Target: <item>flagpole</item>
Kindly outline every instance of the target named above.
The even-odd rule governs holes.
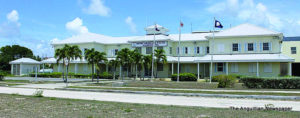
[[[213,46],[209,48],[210,50],[211,55],[210,53],[211,57],[211,62],[210,75],[210,84],[212,82],[212,78],[213,72],[212,73],[213,69],[212,70],[213,66],[213,54],[214,44],[215,30],[215,23],[216,21],[214,16],[214,20],[213,33],[212,45]]]
[[[180,56],[181,42],[181,19],[180,21],[179,32],[179,36],[178,49],[179,47],[178,52],[178,65],[177,68],[178,66],[177,71],[177,82],[179,82],[180,72]]]
[[[154,38],[152,48],[152,66],[151,79],[152,82],[152,79],[154,79],[154,52],[155,42],[156,28],[157,27],[155,22],[154,27]]]

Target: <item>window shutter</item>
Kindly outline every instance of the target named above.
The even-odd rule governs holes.
[[[269,42],[269,50],[272,51],[272,42]]]
[[[197,54],[197,47],[194,47],[194,54]]]
[[[260,41],[260,51],[263,51],[263,45]]]
[[[198,47],[200,48],[199,51],[200,49],[200,54],[203,54],[203,47]]]
[[[185,53],[184,50],[185,52],[185,47],[182,47],[182,54],[186,54]]]
[[[248,51],[247,47],[248,49],[248,45],[249,44],[245,43],[245,45],[244,49],[246,53]]]
[[[241,52],[241,44],[239,42],[238,47],[239,52]]]
[[[179,54],[179,47],[177,47],[176,50],[176,54]]]
[[[108,50],[108,53],[110,57],[111,55],[111,50]]]
[[[223,72],[226,72],[226,63],[223,63]]]
[[[254,51],[257,51],[257,46],[255,42],[253,45]]]
[[[215,72],[217,72],[217,63],[215,63],[214,65],[215,69],[214,67]]]
[[[188,54],[191,54],[191,47],[188,47]]]

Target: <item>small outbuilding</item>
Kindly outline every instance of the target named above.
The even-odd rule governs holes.
[[[10,65],[11,63],[11,74],[16,75],[26,75],[34,72],[38,72],[40,70],[40,66],[41,62],[35,60],[30,58],[22,58],[9,62]]]

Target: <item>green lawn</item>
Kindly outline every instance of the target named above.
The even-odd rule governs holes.
[[[148,118],[167,118],[165,117],[174,118],[194,118],[198,117],[225,118],[233,118],[231,117],[240,118],[271,118],[275,117],[280,118],[297,118],[300,116],[300,112],[290,112],[268,111],[237,111],[228,109],[212,108],[194,107],[174,106],[158,105],[138,104],[110,102],[91,101],[87,100],[63,99],[55,98],[37,97],[13,95],[0,94],[0,116],[3,117],[60,117],[93,118],[99,117],[112,118],[110,117],[119,118],[141,118],[139,117]]]

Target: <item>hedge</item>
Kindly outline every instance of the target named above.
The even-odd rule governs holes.
[[[243,85],[249,88],[260,88],[277,89],[300,89],[300,78],[266,78],[248,77],[244,77],[246,78],[241,78],[241,80],[244,84]]]
[[[179,77],[179,81],[197,81],[197,78],[195,74],[191,73],[180,73]],[[177,81],[177,74],[173,74],[171,78],[173,82],[174,81]]]
[[[234,86],[236,82],[237,76],[233,75],[219,75],[217,76],[213,76],[212,81],[215,82],[219,82],[218,85],[219,88],[227,88],[234,87]]]
[[[54,72],[52,73],[37,73],[37,77],[42,77],[55,78],[59,78],[63,75],[62,74],[61,72]],[[29,76],[31,77],[35,77],[36,74],[34,73],[30,73]]]

